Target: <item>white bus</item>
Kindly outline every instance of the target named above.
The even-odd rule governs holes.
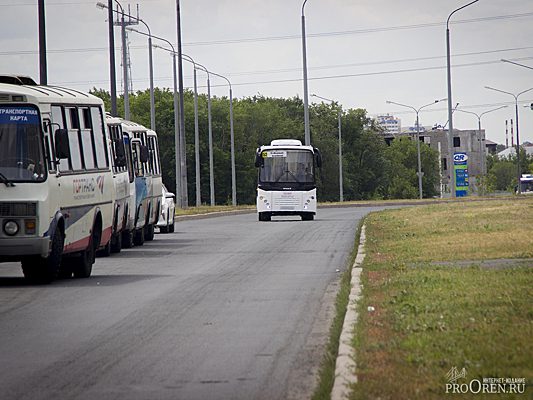
[[[311,146],[304,146],[299,140],[287,139],[272,140],[270,145],[261,146],[256,152],[255,165],[259,168],[257,194],[257,209],[259,221],[270,221],[272,216],[281,215],[299,215],[304,220],[313,220],[316,213],[317,202],[315,173],[316,167],[320,168],[322,162],[320,152]]]
[[[128,135],[123,133],[122,128],[122,119],[106,114],[106,122],[110,138],[110,145],[113,175],[114,191],[114,207],[113,226],[111,242],[103,252],[104,257],[112,252],[120,252],[124,244],[125,249],[133,246],[132,233],[134,226],[135,200],[135,193],[134,170],[130,139]]]
[[[158,141],[156,132],[148,129],[142,125],[130,121],[122,120],[122,132],[130,138],[135,179],[135,210],[133,219],[134,231],[133,240],[136,245],[142,245],[146,239],[149,241],[154,239],[154,228],[157,223],[162,201],[162,185],[161,168]]]
[[[21,260],[24,276],[32,280],[50,281],[60,274],[89,278],[97,249],[106,247],[111,239],[113,220],[113,181],[107,132],[105,128],[103,102],[97,97],[70,89],[58,87],[30,85],[0,83],[0,262]],[[1,83],[10,81],[0,78]]]

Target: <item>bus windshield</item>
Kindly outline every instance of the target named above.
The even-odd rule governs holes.
[[[38,111],[36,108],[28,106],[10,106],[2,105],[0,108],[0,172],[4,180],[15,182],[40,182],[45,180],[46,176],[41,137],[40,136],[40,120]]]
[[[277,149],[275,150],[266,150],[262,152],[263,164],[260,169],[259,180],[265,183],[314,183],[314,175],[313,152],[306,150],[284,149]]]

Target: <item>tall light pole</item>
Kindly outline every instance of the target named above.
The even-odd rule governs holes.
[[[304,98],[304,129],[305,145],[310,145],[310,131],[309,120],[308,97],[307,69],[306,41],[305,25],[305,21],[304,8],[307,1],[308,0],[304,0],[302,6],[301,20],[302,38],[303,69]]]
[[[149,64],[149,76],[150,108],[150,114],[151,128],[154,132],[156,130],[155,117],[155,108],[154,85],[153,67],[152,44],[152,36],[150,28],[146,22],[142,19],[129,14],[125,14],[131,19],[129,20],[133,19],[143,24],[146,28],[148,32],[147,35],[141,32],[130,27],[127,30],[142,34],[148,37]]]
[[[450,190],[452,199],[456,196],[455,189],[455,178],[453,164],[453,122],[452,99],[451,72],[450,45],[450,40],[449,23],[450,19],[454,13],[475,3],[480,0],[474,0],[456,9],[449,14],[446,24],[446,38],[447,60],[447,78],[448,100],[448,118],[449,122],[448,129],[448,142],[449,162],[448,166],[450,173]]]
[[[187,178],[186,155],[186,146],[185,123],[184,98],[183,87],[183,72],[182,49],[181,26],[180,4],[180,0],[176,0],[177,45],[178,57],[178,76],[179,86],[180,132],[181,159],[182,163],[181,168],[182,182],[184,183],[183,190],[183,207],[188,208],[188,195]]]
[[[219,77],[223,79],[228,83],[229,87],[230,112],[230,143],[231,159],[232,181],[232,205],[235,206],[237,205],[236,190],[236,176],[235,165],[234,142],[234,133],[233,114],[232,87],[231,83],[228,78],[217,73],[211,72],[211,74]]]
[[[470,111],[458,109],[455,111],[471,114],[476,116],[478,120],[478,133],[480,145],[480,156],[481,164],[480,162],[481,176],[485,175],[485,153],[484,138],[481,137],[481,119],[485,114],[499,110],[508,107],[507,105],[505,105],[480,113],[480,114]]]
[[[110,85],[111,107],[111,115],[115,117],[119,114],[117,112],[116,77],[115,63],[116,65],[115,55],[114,26],[113,3],[114,0],[108,0],[108,25],[109,47],[110,69]]]
[[[422,181],[423,173],[421,169],[421,162],[420,139],[420,133],[419,114],[420,110],[424,108],[435,104],[446,99],[439,99],[441,100],[436,100],[428,104],[422,106],[418,108],[418,109],[412,106],[399,103],[391,101],[386,101],[387,104],[393,104],[411,109],[416,113],[416,117],[417,147],[417,162],[418,170],[417,174],[418,178],[419,198],[422,199],[423,197],[423,190]]]
[[[212,127],[211,106],[210,76],[210,72],[203,65],[197,64],[200,68],[206,72],[207,76],[208,102],[208,128],[209,150],[209,159],[210,181],[210,205],[213,206],[215,205],[214,175],[213,149]]]
[[[155,117],[155,108],[154,85],[153,65],[152,48],[152,36],[151,31],[147,23],[143,20],[136,17],[132,17],[143,24],[146,28],[148,32],[148,39],[149,61],[149,80],[150,90],[149,88],[150,94],[150,106],[151,128],[154,132],[156,130]]]
[[[38,16],[39,38],[39,54],[40,76],[40,85],[47,85],[47,62],[46,39],[46,29],[45,8],[45,4],[44,0],[38,0]]]
[[[343,172],[342,149],[342,133],[341,126],[342,108],[340,105],[338,108],[338,147],[339,169],[339,201],[343,203]],[[315,97],[331,102],[333,106],[334,101],[330,99],[314,94],[310,96]]]
[[[183,53],[182,56],[187,58],[193,65],[194,96],[194,113],[195,135],[195,175],[196,207],[201,207],[201,196],[200,173],[200,165],[199,142],[199,134],[198,111],[198,106],[197,83],[197,70],[196,63],[193,58]]]
[[[519,120],[518,101],[518,97],[523,94],[532,90],[533,88],[528,89],[521,92],[515,95],[515,94],[498,89],[489,86],[485,86],[485,88],[491,90],[510,95],[514,97],[515,101],[515,107],[516,129],[516,144],[517,166],[517,178],[518,194],[521,194],[520,177],[521,179],[520,158],[520,153],[519,130]]]
[[[120,13],[121,17],[120,23],[118,23],[121,27],[122,49],[122,58],[124,82],[124,118],[129,121],[130,117],[129,96],[129,83],[127,63],[127,54],[126,31],[125,12],[118,0],[114,0],[117,5],[120,9]],[[99,2],[96,4],[97,8],[103,9],[107,8],[109,10],[110,7],[103,3]],[[116,102],[116,90],[115,92],[115,104]],[[114,80],[116,86],[116,76]],[[108,12],[109,15],[113,13]],[[113,97],[113,93],[110,95]],[[118,11],[115,12],[119,13]]]
[[[181,170],[182,161],[181,160],[181,155],[180,126],[179,122],[180,118],[178,93],[177,74],[177,54],[171,42],[163,38],[152,36],[155,38],[166,42],[172,50],[170,50],[160,46],[154,45],[154,47],[162,49],[171,53],[173,62],[174,107],[175,142],[175,185],[176,203],[180,208],[184,208],[183,197],[183,184]]]

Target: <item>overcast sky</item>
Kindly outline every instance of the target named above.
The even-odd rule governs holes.
[[[414,125],[415,114],[385,102],[389,100],[418,107],[447,96],[445,22],[451,11],[469,2],[465,0],[308,0],[305,9],[307,37],[309,92],[338,101],[345,108],[365,108],[370,115],[390,113],[402,118],[402,126]],[[301,32],[301,0],[181,0],[183,51],[211,70],[227,76],[233,84],[234,97],[261,95],[276,97],[303,96]],[[450,26],[451,37],[453,100],[461,109],[481,113],[507,103],[507,108],[485,115],[481,121],[489,140],[505,144],[505,120],[514,119],[514,97],[485,89],[490,86],[515,94],[533,87],[533,70],[501,62],[503,58],[533,67],[533,0],[482,0],[454,14]],[[95,87],[109,90],[107,12],[97,8],[94,0],[46,0],[48,63],[48,83],[85,90]],[[37,0],[0,0],[0,73],[27,74],[39,79]],[[139,3],[140,16],[150,27],[153,34],[176,42],[176,0],[140,0],[132,3],[120,2],[135,15]],[[130,32],[131,64],[134,91],[149,87],[147,37]],[[155,85],[161,87],[172,87],[172,67],[170,55],[162,50],[154,49]],[[533,102],[533,91],[520,95],[520,140],[533,142],[533,111],[523,106]],[[422,125],[444,124],[447,120],[446,100],[425,109],[420,115]],[[453,126],[460,129],[476,129],[478,118],[469,114],[455,113]],[[213,80],[213,95],[228,95],[222,80]],[[192,67],[184,64],[185,85],[192,88]],[[200,91],[205,92],[205,77],[200,74]],[[115,28],[115,41],[120,46],[120,29]],[[121,81],[121,68],[117,60],[117,77]]]

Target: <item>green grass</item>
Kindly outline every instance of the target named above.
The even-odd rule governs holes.
[[[503,201],[470,202],[414,207],[371,214],[367,219],[367,256],[363,268],[363,299],[359,306],[360,315],[353,343],[356,353],[358,383],[354,384],[351,399],[440,399],[447,396],[473,399],[494,398],[518,399],[531,397],[532,388],[528,388],[525,395],[489,395],[475,394],[445,395],[446,373],[455,366],[468,372],[464,382],[485,377],[524,378],[531,384],[533,380],[533,269],[529,263],[503,268],[483,268],[475,263],[468,267],[453,265],[434,265],[434,261],[482,260],[492,258],[520,258],[533,256],[533,236],[530,228],[533,224],[533,199],[510,199]],[[371,314],[366,310],[369,305],[376,308]]]

